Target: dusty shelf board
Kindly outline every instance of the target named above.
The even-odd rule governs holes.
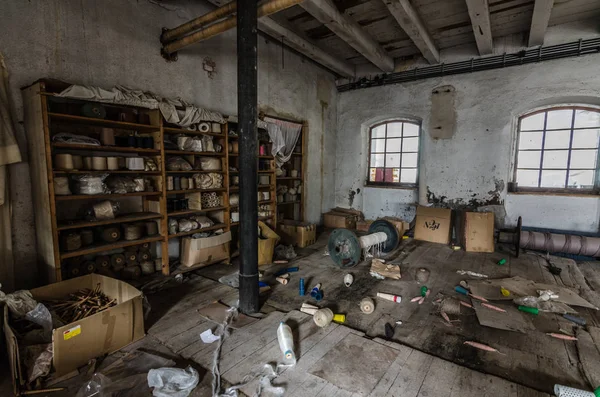
[[[99,221],[80,221],[82,220],[74,221],[62,222],[58,224],[57,229],[58,231],[65,230],[93,227],[104,225],[132,222],[146,220],[159,219],[163,216],[161,214],[152,212],[137,212],[139,213],[134,213],[118,216],[114,219],[103,220]]]

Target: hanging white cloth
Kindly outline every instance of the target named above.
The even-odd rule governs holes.
[[[267,130],[273,143],[272,148],[272,153],[275,158],[278,167],[290,160],[292,154],[300,135],[303,126],[301,124],[290,122],[268,117],[263,118],[267,123]]]

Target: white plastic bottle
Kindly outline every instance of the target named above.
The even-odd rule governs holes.
[[[293,336],[291,328],[283,322],[281,322],[278,328],[277,332],[277,336],[281,352],[283,353],[283,360],[284,364],[293,365],[296,363],[296,359],[295,354],[293,349],[294,347]]]

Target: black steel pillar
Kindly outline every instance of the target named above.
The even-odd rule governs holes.
[[[237,15],[238,104],[239,162],[240,190],[240,226],[239,231],[240,239],[239,308],[241,312],[246,314],[258,312],[259,308],[258,265],[258,212],[257,187],[258,183],[257,168],[258,164],[257,133],[257,27],[257,0],[238,0]]]

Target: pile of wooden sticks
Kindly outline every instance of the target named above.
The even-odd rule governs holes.
[[[69,297],[63,300],[46,302],[49,310],[54,312],[66,324],[79,320],[102,311],[117,304],[117,299],[111,299],[102,292],[99,283],[93,290],[87,289],[83,289],[69,295]]]

